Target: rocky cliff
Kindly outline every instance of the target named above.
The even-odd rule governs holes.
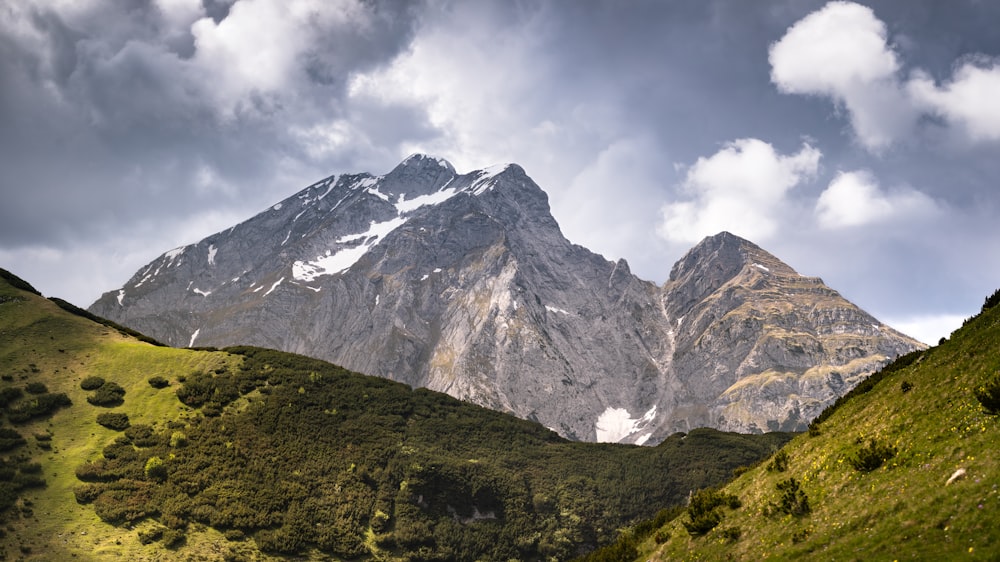
[[[801,276],[759,247],[726,232],[705,240],[680,259],[663,287],[635,277],[624,260],[613,263],[565,239],[550,212],[546,195],[518,165],[509,164],[460,175],[444,160],[416,154],[382,177],[363,174],[333,176],[316,183],[245,222],[193,244],[167,252],[142,269],[120,289],[106,293],[89,310],[176,346],[260,345],[315,356],[358,371],[429,388],[542,423],[572,439],[654,444],[673,432],[703,426],[743,431],[802,429],[809,418],[889,358],[921,346],[870,317],[816,279]]]

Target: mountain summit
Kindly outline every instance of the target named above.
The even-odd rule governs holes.
[[[386,175],[352,174],[327,177],[241,224],[191,245],[168,251],[138,272],[121,289],[104,294],[89,310],[176,346],[258,345],[314,356],[355,370],[441,391],[466,400],[540,422],[572,439],[654,444],[674,432],[704,426],[748,432],[803,429],[810,418],[888,359],[923,346],[875,320],[814,278],[803,277],[761,248],[727,232],[705,239],[678,262],[663,287],[635,277],[623,259],[613,263],[565,239],[550,212],[547,196],[516,163],[460,174],[443,159],[414,154]]]

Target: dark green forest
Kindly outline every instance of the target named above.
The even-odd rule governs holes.
[[[243,357],[239,370],[191,373],[157,392],[175,392],[179,401],[193,409],[185,419],[150,426],[102,416],[104,426],[125,429],[97,460],[78,467],[77,502],[89,504],[104,521],[121,527],[152,519],[158,525],[139,539],[182,549],[186,532],[199,524],[216,528],[232,541],[253,540],[261,550],[278,554],[298,554],[315,549],[345,559],[385,553],[405,560],[570,559],[613,541],[622,530],[668,506],[682,504],[691,491],[723,483],[735,468],[763,460],[790,438],[790,434],[742,435],[703,429],[672,436],[656,448],[571,442],[536,424],[455,400],[443,394],[356,374],[318,360],[276,351],[240,347],[223,350]]]

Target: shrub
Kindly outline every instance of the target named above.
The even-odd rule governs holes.
[[[88,484],[74,487],[73,491],[76,501],[80,504],[88,504],[94,501],[102,493],[103,489],[99,486]]]
[[[103,384],[104,386],[105,380],[98,376],[91,376],[85,378],[80,384],[81,389],[89,391],[99,389]]]
[[[147,531],[142,531],[138,532],[138,537],[141,544],[146,545],[150,544],[159,540],[164,536],[165,528],[161,527],[155,527]]]
[[[36,395],[48,393],[48,388],[44,383],[40,382],[31,382],[26,385],[25,389],[28,393]]]
[[[904,380],[901,384],[901,392],[906,393],[913,389],[913,384],[908,381]]]
[[[0,408],[22,397],[24,392],[20,388],[12,387],[6,387],[1,389],[0,390]]]
[[[26,441],[23,436],[13,429],[5,428],[0,428],[0,452],[8,451],[22,445],[26,444]]]
[[[95,392],[95,393],[87,398],[88,402],[93,405],[110,407],[120,405],[123,401],[126,391],[119,385],[112,381],[106,381]]]
[[[125,430],[125,435],[136,447],[153,447],[160,444],[160,439],[151,426],[144,424],[138,424],[132,426]]]
[[[178,431],[174,431],[171,435],[169,443],[171,448],[183,447],[188,444],[188,439],[185,433]]]
[[[987,414],[994,415],[1000,414],[1000,373],[996,373],[992,378],[982,385],[974,389],[974,394],[976,398],[980,403]]]
[[[788,454],[783,450],[779,450],[772,458],[771,462],[767,466],[767,472],[784,472],[787,470],[790,458]]]
[[[849,462],[854,469],[860,472],[871,472],[882,466],[884,462],[894,457],[898,451],[896,447],[878,441],[874,439],[870,439],[868,445],[860,449],[857,454],[849,458]]]
[[[148,459],[145,465],[144,472],[147,478],[163,482],[167,477],[167,469],[163,460],[160,457],[154,456]]]
[[[727,527],[720,530],[720,534],[723,540],[732,543],[736,542],[740,539],[742,535],[742,531],[740,527],[735,526],[733,527]]]
[[[158,389],[166,388],[170,384],[168,380],[161,376],[153,376],[147,380],[151,387]]]
[[[776,488],[779,493],[779,497],[777,502],[769,502],[765,509],[765,514],[771,516],[779,514],[785,514],[798,517],[806,515],[811,512],[811,509],[807,495],[801,488],[800,483],[793,478],[790,478],[776,483]]]
[[[122,431],[130,427],[130,423],[127,414],[123,413],[102,413],[97,416],[97,423],[100,425],[113,430]]]
[[[737,496],[709,488],[697,491],[692,497],[688,506],[689,521],[681,522],[691,536],[700,536],[706,534],[722,522],[722,514],[719,509],[723,506],[727,506],[732,509],[738,509],[742,504]]]
[[[169,549],[176,549],[183,545],[186,541],[186,536],[183,531],[175,529],[166,529],[163,533],[162,544]]]
[[[28,421],[34,418],[49,416],[61,407],[73,405],[71,401],[65,393],[60,393],[54,394],[48,393],[35,396],[28,401],[23,402],[8,411],[8,419],[14,423],[20,423]]]

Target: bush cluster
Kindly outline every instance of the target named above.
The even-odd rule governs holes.
[[[95,390],[93,394],[87,397],[87,401],[91,404],[97,406],[113,407],[123,404],[125,393],[125,389],[118,384],[112,381],[107,381]]]
[[[21,398],[24,394],[22,389],[15,387],[5,387],[0,390],[0,407],[5,407],[9,404]]]
[[[88,391],[96,390],[102,386],[105,382],[104,378],[97,376],[90,376],[83,379],[80,384],[81,389]]]
[[[44,394],[48,393],[48,388],[44,383],[40,382],[29,382],[25,387],[25,391],[31,394],[35,395]]]
[[[69,397],[64,393],[46,393],[33,396],[7,409],[8,419],[13,423],[23,423],[38,418],[44,418],[49,416],[61,408],[71,406],[72,403]]]
[[[898,451],[897,447],[882,442],[875,439],[870,439],[868,445],[859,449],[857,453],[849,458],[848,461],[854,469],[860,472],[871,472],[879,468],[888,460],[894,457]]]
[[[681,522],[690,535],[696,537],[706,534],[720,524],[723,518],[721,507],[725,506],[731,509],[738,509],[742,504],[737,496],[713,489],[708,488],[700,490],[692,495],[687,509],[689,520]]]
[[[769,502],[765,508],[765,514],[772,516],[780,514],[791,515],[796,517],[800,517],[809,514],[811,510],[807,494],[802,489],[800,483],[794,478],[789,478],[776,483],[776,489],[779,494],[777,502]]]
[[[161,376],[154,376],[147,379],[150,386],[156,389],[161,389],[170,385],[169,380]]]
[[[124,413],[112,413],[102,413],[97,416],[97,423],[100,425],[113,430],[122,431],[130,427],[128,415]]]
[[[19,446],[23,445],[27,442],[21,434],[14,430],[9,428],[0,428],[0,452],[5,452],[13,449]]]
[[[0,515],[15,506],[22,492],[27,489],[45,487],[45,482],[41,475],[41,466],[37,463],[33,463],[26,457],[22,455],[17,455],[12,458],[6,458],[0,457]]]
[[[790,458],[786,451],[780,449],[772,458],[766,468],[770,472],[784,472],[788,469]]]

